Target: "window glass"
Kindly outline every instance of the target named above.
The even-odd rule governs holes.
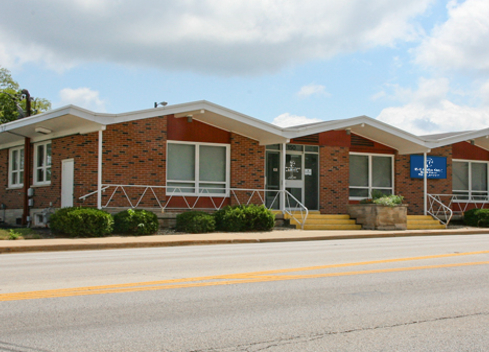
[[[392,187],[392,165],[390,157],[386,157],[372,156],[372,187]]]
[[[487,164],[483,163],[472,163],[471,166],[471,175],[472,185],[471,190],[474,191],[487,191]]]
[[[52,162],[52,156],[51,147],[51,143],[50,143],[46,145],[46,166],[51,166]]]
[[[468,165],[470,165],[466,162],[455,162],[454,160],[452,168],[453,178],[452,182],[453,186],[453,190],[468,190],[469,188]]]
[[[18,163],[18,150],[14,150],[12,153],[12,171],[17,171],[19,166]]]
[[[205,194],[208,193],[215,193],[213,194],[220,193],[225,193],[225,185],[223,184],[210,184],[200,183],[199,186],[199,193]]]
[[[44,145],[41,145],[37,146],[37,162],[36,164],[39,168],[40,167],[44,166]],[[39,179],[38,180],[39,182]]]
[[[170,193],[195,193],[195,190],[194,183],[184,183],[172,182],[168,182],[167,187],[168,185],[167,192]]]
[[[200,181],[225,182],[226,178],[226,147],[213,146],[201,145],[199,152],[199,177]]]
[[[306,145],[305,147],[305,151],[308,152],[317,152],[319,151],[319,147],[317,146],[310,146]]]
[[[195,181],[195,145],[177,144],[172,144],[168,144],[168,179],[170,180]]]
[[[368,178],[369,173],[368,170],[368,156],[354,155],[350,155],[350,177],[349,181],[351,186],[358,187],[368,187],[369,183]],[[367,191],[367,197],[368,195],[368,189]]]

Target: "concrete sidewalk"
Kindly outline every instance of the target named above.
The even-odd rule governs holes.
[[[352,231],[314,231],[292,230],[276,230],[269,232],[225,233],[192,234],[159,235],[135,237],[131,236],[125,237],[86,238],[68,239],[9,240],[0,241],[0,254],[9,253],[51,251],[90,250],[126,248],[160,247],[171,246],[198,245],[242,243],[301,241],[344,239],[373,238],[417,236],[462,235],[477,234],[489,234],[489,229],[471,228],[463,228],[459,229],[435,230],[380,231],[370,231],[366,230]]]

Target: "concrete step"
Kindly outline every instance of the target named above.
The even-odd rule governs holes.
[[[434,220],[432,216],[428,215],[407,215],[407,220]]]
[[[407,229],[410,230],[436,229],[444,229],[447,227],[439,222],[439,221],[428,215],[427,216],[421,215],[408,215],[407,218]]]

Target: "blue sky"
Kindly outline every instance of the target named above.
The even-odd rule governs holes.
[[[450,1],[430,0],[347,0],[184,0],[176,1],[154,0],[127,1],[119,0],[17,0],[4,3],[0,15],[0,65],[10,70],[15,80],[33,95],[49,99],[55,108],[71,103],[98,112],[123,112],[151,108],[155,101],[166,101],[172,104],[204,99],[265,121],[285,125],[366,115],[420,135],[440,132],[466,130],[489,127],[489,0]]]

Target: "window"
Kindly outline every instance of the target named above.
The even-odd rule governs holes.
[[[229,184],[229,146],[220,144],[198,143],[191,143],[169,142],[167,154],[167,193],[179,193],[189,195],[220,195],[227,194],[226,190]]]
[[[393,160],[392,156],[361,154],[350,154],[350,166],[349,189],[349,195],[351,199],[361,199],[370,197],[373,190],[377,190],[385,194],[393,194]]]
[[[34,154],[34,185],[47,185],[51,183],[51,142],[43,142],[43,143],[35,145]]]
[[[484,162],[466,161],[453,161],[452,182],[453,194],[456,195],[458,200],[470,200],[474,201],[487,199],[488,195],[488,163]]]
[[[16,187],[23,187],[24,171],[24,147],[18,147],[10,150],[9,167],[9,187],[15,188]]]

